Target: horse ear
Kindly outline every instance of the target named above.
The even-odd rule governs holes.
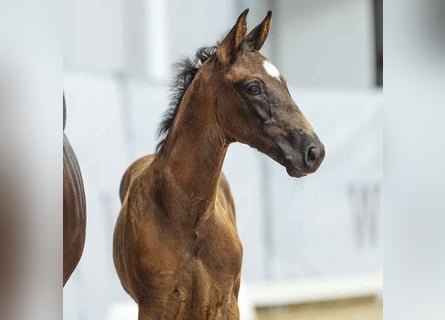
[[[243,41],[246,31],[246,19],[249,9],[245,9],[238,18],[236,23],[224,39],[220,44],[217,50],[216,54],[217,60],[224,64],[230,63],[232,57],[239,49],[240,45]]]
[[[268,11],[268,12],[264,20],[248,34],[245,38],[242,45],[246,45],[249,49],[259,51],[262,47],[268,35],[271,26],[272,20],[272,11]]]

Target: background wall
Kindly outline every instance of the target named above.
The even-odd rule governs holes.
[[[88,208],[87,238],[84,254],[79,265],[64,290],[64,319],[118,319],[118,313],[132,312],[130,299],[121,287],[112,263],[112,233],[119,208],[118,187],[122,173],[133,160],[154,150],[157,140],[155,135],[157,126],[168,103],[168,84],[172,76],[170,66],[180,58],[192,55],[200,46],[213,44],[229,30],[242,10],[249,6],[248,26],[252,27],[259,23],[269,9],[274,10],[272,31],[263,51],[287,78],[292,95],[315,129],[326,147],[326,158],[316,175],[297,180],[289,177],[281,166],[245,145],[235,144],[230,147],[224,166],[237,206],[239,231],[244,246],[243,279],[244,298],[258,304],[261,288],[272,288],[276,283],[330,278],[363,277],[381,273],[380,196],[382,174],[381,89],[376,87],[375,44],[373,0],[224,1],[136,0],[66,0],[65,5],[65,77],[64,86],[67,104],[67,133],[78,156],[84,179]],[[310,294],[313,290],[309,285],[302,294]]]

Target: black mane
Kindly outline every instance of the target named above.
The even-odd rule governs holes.
[[[173,123],[179,107],[185,92],[191,83],[202,64],[207,60],[215,55],[216,53],[217,46],[212,46],[208,47],[203,47],[198,49],[193,60],[189,58],[184,59],[174,65],[176,72],[176,76],[170,87],[171,93],[171,100],[168,108],[163,117],[158,129],[158,137],[161,139],[156,148],[156,151],[159,151],[163,144]]]

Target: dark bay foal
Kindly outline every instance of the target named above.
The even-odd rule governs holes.
[[[290,95],[285,80],[277,69],[259,51],[267,37],[271,23],[270,11],[263,22],[245,36],[247,10],[241,14],[236,23],[219,46],[199,50],[194,61],[186,61],[177,79],[177,96],[161,127],[164,137],[156,154],[146,156],[136,161],[127,169],[121,184],[122,208],[116,224],[114,236],[114,262],[124,289],[139,303],[139,320],[158,319],[239,319],[238,296],[242,258],[242,248],[237,231],[234,205],[229,186],[221,170],[228,146],[233,142],[245,143],[267,155],[284,166],[290,176],[299,177],[312,173],[318,168],[324,156],[324,147]]]

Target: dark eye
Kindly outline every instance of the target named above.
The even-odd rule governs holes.
[[[252,95],[257,95],[261,93],[261,88],[258,84],[254,83],[250,84],[249,84],[246,89],[247,89],[248,93]]]

